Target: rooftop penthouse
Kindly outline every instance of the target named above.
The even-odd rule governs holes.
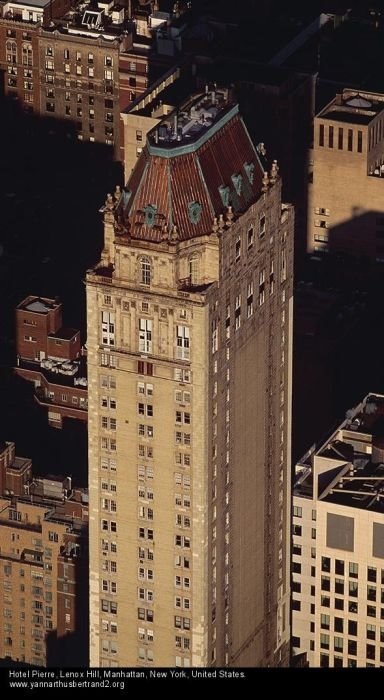
[[[384,513],[384,395],[370,394],[355,408],[347,412],[347,418],[320,447],[313,447],[296,466],[296,477],[294,485],[294,495],[311,498],[318,496],[318,500],[361,509]]]

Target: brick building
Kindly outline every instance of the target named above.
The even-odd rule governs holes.
[[[81,346],[80,331],[75,329],[62,326],[62,305],[56,300],[39,297],[29,296],[19,304],[16,310],[16,342],[17,364],[15,370],[18,375],[34,383],[36,400],[39,404],[48,408],[48,422],[55,427],[61,427],[64,416],[87,421],[87,380],[85,351]]]
[[[151,5],[137,12],[111,2],[100,2],[96,4],[76,2],[73,6],[66,0],[37,0],[36,7],[22,0],[0,5],[0,67],[4,72],[4,92],[6,96],[17,99],[24,108],[45,117],[60,120],[65,131],[82,141],[95,142],[113,147],[115,158],[122,159],[123,133],[119,114],[175,61],[174,56],[163,55],[157,50],[149,29]]]
[[[87,569],[88,565],[87,542],[88,498],[84,490],[73,488],[71,478],[54,476],[40,477],[33,474],[31,459],[15,456],[15,443],[7,442],[0,445],[0,585],[3,592],[3,621],[0,639],[0,658],[41,666],[59,664],[65,666],[87,664],[86,626],[87,622]]]

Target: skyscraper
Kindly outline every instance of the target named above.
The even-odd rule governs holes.
[[[105,243],[99,264],[87,273],[89,408],[90,561],[90,664],[105,666],[160,666],[259,665],[287,663],[289,567],[289,490],[292,299],[292,208],[281,206],[281,189],[276,162],[268,175],[226,90],[196,95],[148,133],[146,145],[124,190],[107,196],[104,212]]]

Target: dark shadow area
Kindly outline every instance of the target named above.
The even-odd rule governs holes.
[[[95,143],[84,144],[77,141],[75,130],[65,123],[36,116],[22,111],[17,101],[3,99],[0,104],[3,128],[2,156],[0,164],[0,198],[2,217],[0,236],[0,286],[2,331],[0,339],[0,394],[2,409],[1,439],[14,441],[19,452],[32,457],[38,471],[71,474],[84,486],[86,482],[86,427],[69,420],[63,433],[48,427],[46,411],[38,408],[32,399],[33,387],[15,378],[12,368],[15,363],[14,326],[14,308],[28,293],[60,298],[64,304],[68,323],[81,329],[82,341],[86,341],[84,276],[86,269],[97,261],[102,245],[102,227],[98,210],[107,194],[122,178],[120,164],[113,162],[111,148]]]
[[[79,543],[81,548],[81,555],[71,559],[71,584],[71,601],[74,601],[74,606],[70,611],[72,631],[67,630],[66,616],[68,612],[64,604],[66,596],[63,590],[63,586],[61,563],[59,557],[58,570],[57,613],[58,621],[57,629],[46,635],[47,667],[75,667],[79,668],[87,667],[89,663],[89,592],[88,579],[89,575],[88,568],[89,564],[88,547],[88,527],[84,527]],[[64,560],[68,563],[69,559],[63,555]]]
[[[356,207],[351,210],[351,218],[344,222],[326,229],[319,229],[319,233],[324,233],[328,235],[328,248],[330,253],[344,256],[346,250],[349,256],[358,259],[361,265],[365,266],[369,265],[369,260],[380,260],[384,261],[384,216],[382,212],[378,211],[365,211],[361,214],[359,208]],[[383,196],[384,194],[384,178],[381,184],[383,188]],[[378,178],[372,175],[377,182]]]
[[[382,358],[382,349],[384,341],[384,269],[381,264],[362,256],[356,257],[340,253],[310,255],[301,267],[295,291],[293,393],[293,465],[315,441],[319,444],[322,437],[345,418],[346,411],[358,403],[369,392],[384,393],[384,366]],[[358,229],[358,220],[353,220],[349,229],[349,222],[330,231],[330,238]],[[375,216],[374,212],[368,212],[367,217]]]

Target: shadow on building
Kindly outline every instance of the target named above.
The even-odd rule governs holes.
[[[89,624],[88,547],[88,528],[84,527],[80,542],[81,550],[81,556],[73,556],[71,551],[67,552],[64,547],[58,559],[57,625],[57,629],[51,632],[46,638],[47,662],[47,667],[87,667],[89,662]],[[70,585],[74,606],[71,612],[71,628],[69,631],[66,619],[68,611],[65,607],[65,592],[62,585]],[[69,578],[64,576],[66,565],[69,569],[70,580],[74,582],[70,584],[65,583]]]
[[[330,253],[309,255],[299,272],[295,295],[295,313],[293,387],[293,457],[296,461],[315,441],[345,416],[345,411],[359,401],[360,397],[372,391],[384,392],[384,369],[382,361],[382,349],[384,341],[384,268],[371,254],[376,243],[376,252],[383,245],[384,239],[364,238],[367,228],[380,217],[379,213],[369,211],[340,226],[328,229]],[[355,255],[340,252],[342,247],[355,251]]]
[[[75,132],[68,133],[68,125],[23,112],[16,100],[3,99],[0,106],[3,126],[2,155],[0,166],[0,197],[2,216],[0,239],[0,286],[2,317],[2,331],[0,341],[0,395],[2,414],[1,438],[15,441],[26,454],[30,454],[42,469],[80,475],[80,483],[85,486],[87,467],[86,427],[70,421],[63,437],[44,425],[44,411],[35,404],[32,397],[33,388],[24,386],[13,374],[12,368],[15,364],[15,308],[22,299],[31,293],[60,299],[65,305],[69,324],[80,329],[85,339],[85,296],[83,280],[86,271],[100,256],[102,238],[98,210],[108,192],[121,180],[121,167],[113,159],[112,148],[103,145],[78,143]]]

